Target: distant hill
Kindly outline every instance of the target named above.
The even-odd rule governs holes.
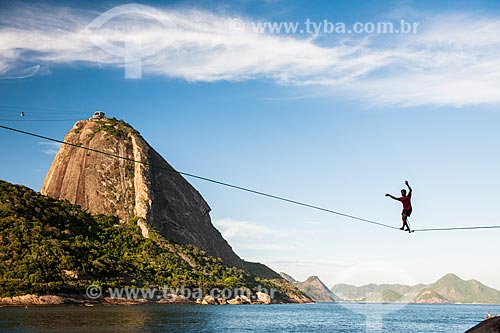
[[[393,302],[400,301],[404,294],[410,291],[412,287],[396,284],[384,284],[380,285],[374,284],[370,284],[358,287],[356,286],[345,284],[337,284],[330,289],[339,297],[344,300],[352,301],[381,302]]]
[[[353,285],[339,284],[333,286],[331,290],[339,297],[347,301],[388,302],[404,302],[427,303],[483,303],[500,304],[500,291],[492,288],[488,287],[476,280],[470,280],[466,281],[453,274],[447,274],[436,282],[428,285],[421,284],[413,286],[409,286],[396,284],[371,284],[358,287]]]
[[[290,282],[306,295],[316,302],[334,302],[339,300],[335,294],[316,276],[312,276],[302,282],[299,282],[289,275],[283,272],[280,272],[281,277]]]
[[[486,286],[477,280],[471,280],[465,281],[453,274],[447,274],[429,287],[428,289],[435,292],[451,302],[458,303],[500,303],[500,291]]]
[[[177,244],[167,239],[151,226],[148,238],[144,237],[139,226],[133,220],[127,223],[120,222],[117,217],[104,215],[93,215],[71,203],[42,195],[26,187],[12,184],[0,180],[0,297],[34,294],[43,295],[47,294],[68,293],[83,294],[90,283],[104,287],[141,287],[145,286],[161,288],[165,286],[172,288],[202,288],[205,292],[215,287],[232,288],[245,287],[255,291],[259,285],[277,289],[276,300],[284,302],[308,302],[311,301],[292,285],[263,265],[248,263],[250,274],[240,268],[229,266],[221,259],[211,256],[196,246],[185,244]]]

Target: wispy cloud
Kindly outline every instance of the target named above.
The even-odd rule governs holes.
[[[23,79],[36,75],[40,70],[41,66],[39,65],[33,65],[35,66],[31,66],[24,68],[14,68],[15,72],[10,72],[7,70],[4,71],[2,76],[0,76],[0,79]]]
[[[239,249],[250,250],[285,250],[293,248],[293,245],[289,243],[285,232],[268,227],[264,225],[246,221],[240,221],[229,219],[223,219],[214,221],[215,226],[220,230],[224,238],[228,240],[235,247]]]
[[[263,239],[271,237],[275,237],[282,234],[282,232],[268,227],[263,225],[257,224],[252,222],[242,221],[238,221],[230,219],[223,219],[215,221],[215,223],[218,227],[222,229],[222,233],[224,237],[229,239],[246,237],[256,239]]]
[[[425,30],[413,38],[406,40],[401,40],[397,48],[405,56],[393,64],[398,69],[375,78],[370,76],[358,84],[362,95],[381,104],[395,104],[412,106],[422,104],[463,106],[469,104],[500,103],[500,61],[496,55],[500,50],[500,37],[497,32],[500,28],[500,18],[456,14],[444,16],[435,16],[425,19]]]
[[[124,59],[103,50],[91,42],[91,38],[100,37],[115,45],[141,41],[144,45],[153,43],[160,38],[168,38],[168,45],[162,51],[141,60],[144,74],[156,75],[193,81],[210,82],[221,80],[238,81],[257,79],[271,80],[284,85],[305,85],[319,87],[328,93],[342,93],[379,105],[452,105],[457,106],[486,103],[500,104],[500,61],[497,56],[500,51],[500,18],[482,15],[464,14],[420,14],[420,32],[412,35],[382,35],[358,38],[334,37],[328,39],[331,43],[294,35],[260,34],[249,29],[236,33],[229,28],[236,18],[246,25],[251,25],[251,18],[191,9],[158,9],[178,27],[173,31],[144,18],[139,19],[133,15],[122,15],[100,29],[91,31],[86,27],[100,12],[56,7],[26,6],[0,13],[0,77],[18,69],[74,63],[91,66],[124,67]]]
[[[39,142],[39,144],[42,148],[41,151],[46,154],[49,155],[56,155],[61,145],[60,143],[52,142]]]

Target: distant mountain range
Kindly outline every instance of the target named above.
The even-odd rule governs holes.
[[[297,281],[285,273],[280,273],[282,277],[294,284],[297,288],[306,294],[312,299],[317,302],[332,302],[336,301],[359,302],[397,302],[420,303],[479,303],[500,304],[500,291],[489,287],[476,280],[468,280],[466,281],[451,273],[446,275],[434,283],[430,284],[420,284],[412,286],[397,284],[370,284],[362,286],[357,286],[345,284],[336,284],[330,289],[316,276],[309,277],[306,281],[302,282]]]

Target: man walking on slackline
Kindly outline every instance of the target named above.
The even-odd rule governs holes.
[[[404,189],[401,190],[401,194],[402,196],[398,198],[389,194],[384,195],[395,200],[402,202],[403,208],[402,212],[402,216],[403,226],[399,229],[406,231],[410,231],[410,228],[407,221],[407,218],[411,215],[412,211],[411,199],[412,195],[412,189],[409,184],[408,181],[405,181],[405,185],[407,186],[409,190],[408,195],[406,190]]]

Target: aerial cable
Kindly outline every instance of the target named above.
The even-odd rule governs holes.
[[[172,167],[168,168],[154,165],[147,162],[136,160],[126,157],[75,144],[30,132],[21,130],[6,126],[0,125],[0,128],[30,136],[40,138],[46,140],[63,144],[78,148],[97,153],[116,158],[153,167],[155,168],[177,173],[181,175],[209,182],[223,186],[247,192],[266,197],[305,207],[333,214],[347,218],[391,229],[400,230],[399,228],[390,225],[367,219],[329,209],[303,202],[272,194],[236,185],[213,179],[189,173],[176,170]],[[495,229],[500,228],[500,226],[482,226],[460,227],[414,229],[415,232],[440,231],[461,230],[484,229]]]
[[[123,156],[122,156],[75,144],[33,133],[1,125],[0,128],[39,138],[50,141],[68,145],[74,147],[116,158],[153,167],[158,169],[162,169],[170,172],[174,172],[185,176],[205,181],[251,193],[270,198],[286,202],[337,215],[363,222],[397,230],[399,230],[399,228],[375,221],[336,211],[318,206],[279,196],[260,191],[232,184],[209,178],[189,173],[176,170],[172,168],[167,168],[154,165],[147,162],[136,160]]]

